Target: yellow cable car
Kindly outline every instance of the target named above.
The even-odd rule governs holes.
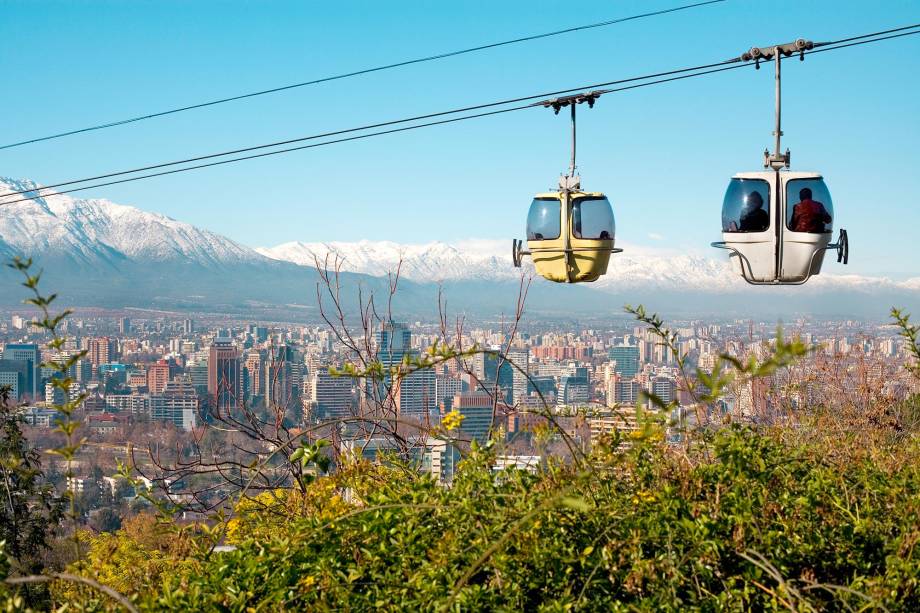
[[[607,271],[610,254],[622,250],[614,249],[615,231],[615,221],[610,203],[603,193],[582,191],[577,188],[537,194],[530,207],[527,220],[527,251],[520,251],[521,241],[516,242],[516,265],[520,266],[520,256],[527,253],[532,257],[537,273],[549,280],[562,283],[589,282],[596,280]]]
[[[522,241],[515,239],[513,243],[513,263],[520,268],[524,254],[531,256],[538,274],[550,281],[562,283],[592,282],[607,272],[610,254],[623,251],[614,247],[615,235],[615,221],[611,206],[604,193],[581,191],[580,178],[575,175],[575,105],[587,101],[591,107],[601,92],[592,92],[548,101],[542,105],[553,107],[556,111],[565,106],[571,106],[572,128],[572,157],[569,173],[560,178],[558,191],[537,194],[532,201],[527,218],[527,251],[523,250]]]

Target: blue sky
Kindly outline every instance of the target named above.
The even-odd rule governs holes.
[[[0,70],[4,84],[0,104],[0,140],[5,143],[118,118],[455,49],[685,4],[686,0],[580,2],[230,2],[0,1]],[[878,2],[829,0],[760,2],[730,0],[725,3],[301,89],[0,152],[0,174],[50,183],[129,167],[406,116],[727,59],[751,47],[805,37],[823,41],[920,22],[917,0]],[[255,247],[293,240],[388,240],[407,242],[520,237],[531,194],[549,188],[568,163],[567,121],[544,110],[530,110],[84,192],[191,222]],[[708,243],[719,238],[720,203],[728,178],[737,171],[760,169],[762,149],[772,142],[772,65],[766,71],[741,70],[603,97],[593,110],[579,113],[579,165],[585,188],[607,192],[616,210],[618,239],[635,245],[708,253]],[[784,63],[784,129],[795,169],[823,171],[833,194],[838,224],[851,232],[851,272],[906,277],[920,275],[920,209],[917,205],[920,123],[919,35]]]

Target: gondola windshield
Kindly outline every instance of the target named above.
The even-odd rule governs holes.
[[[527,240],[550,240],[559,239],[561,232],[561,204],[559,198],[537,198],[532,201],[527,219]]]
[[[612,209],[606,197],[583,197],[575,200],[573,204],[573,234],[574,238],[609,240],[615,236],[615,224]]]
[[[730,233],[764,232],[770,228],[770,186],[765,180],[733,178],[730,183],[724,197],[722,213],[722,226],[723,232]]]
[[[793,179],[788,181],[786,187],[786,221],[787,227],[790,231],[817,234],[830,233],[833,229],[833,206],[830,194],[823,180],[819,178]]]

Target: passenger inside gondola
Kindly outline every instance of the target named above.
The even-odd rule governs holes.
[[[770,223],[769,215],[763,207],[764,201],[760,193],[756,191],[752,191],[745,199],[740,220],[740,225],[739,230],[742,232],[762,232],[768,230]]]
[[[811,188],[802,188],[799,193],[800,202],[794,205],[790,227],[791,231],[813,233],[823,233],[827,231],[826,224],[832,223],[832,218],[822,203],[813,199],[813,194]]]

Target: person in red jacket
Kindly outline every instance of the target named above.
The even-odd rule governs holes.
[[[810,188],[803,188],[800,192],[800,202],[794,205],[792,219],[790,225],[790,229],[797,232],[818,233],[823,233],[827,231],[825,224],[831,224],[832,218],[825,208],[823,204],[812,199],[812,192]]]

